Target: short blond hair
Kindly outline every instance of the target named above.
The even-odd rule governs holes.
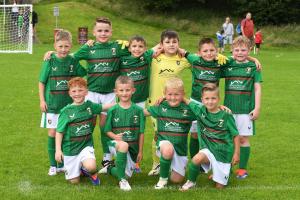
[[[67,41],[71,43],[72,43],[72,34],[67,30],[62,29],[58,31],[55,35],[55,42],[62,41]]]
[[[164,91],[165,93],[167,89],[176,89],[184,91],[184,84],[182,80],[183,79],[181,79],[177,77],[175,77],[168,79],[165,83]]]
[[[80,86],[78,87],[83,87],[87,89],[87,83],[86,79],[85,79],[81,77],[74,77],[76,78],[71,78],[73,79],[69,80],[68,85],[69,90],[73,87]]]
[[[249,39],[247,37],[243,36],[240,36],[236,37],[233,41],[232,46],[233,48],[242,46],[246,46],[249,50],[251,48],[251,44]]]
[[[217,92],[217,95],[220,96],[219,91],[219,86],[218,88],[217,84],[213,83],[205,83],[207,84],[203,85],[201,92],[201,93],[203,97],[204,92],[210,91],[211,92]]]
[[[115,88],[117,88],[117,85],[120,84],[130,84],[133,88],[134,86],[134,82],[131,78],[127,76],[122,75],[118,77],[115,82]]]

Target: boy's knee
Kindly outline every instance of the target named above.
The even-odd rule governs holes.
[[[173,157],[174,153],[174,149],[172,145],[173,144],[163,144],[163,146],[162,144],[160,148],[161,152],[161,155],[166,159],[171,159]]]
[[[83,162],[83,166],[86,170],[92,174],[97,171],[97,167],[96,162],[94,159],[89,159]]]
[[[78,177],[71,179],[68,181],[72,184],[79,184],[80,180],[80,178]]]
[[[240,143],[243,147],[243,145],[248,145],[249,143],[249,137],[247,136],[240,136]]]
[[[209,161],[205,154],[204,154],[200,152],[199,152],[192,158],[192,162],[196,165],[200,165],[200,164],[209,162]]]
[[[123,152],[127,152],[129,147],[128,143],[123,141],[118,141],[117,144],[117,150]]]
[[[170,178],[170,180],[171,182],[176,184],[181,183],[184,181],[184,176],[181,175],[174,171],[172,171]]]

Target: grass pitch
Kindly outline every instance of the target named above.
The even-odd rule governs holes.
[[[170,184],[170,188],[162,191],[155,191],[153,188],[159,177],[148,177],[147,173],[151,167],[151,144],[152,136],[150,123],[148,119],[145,135],[144,160],[141,164],[142,173],[134,175],[129,181],[132,187],[132,191],[126,193],[119,190],[117,181],[112,177],[105,175],[100,176],[101,186],[93,187],[87,179],[83,179],[80,185],[74,186],[67,183],[62,174],[52,177],[47,176],[48,167],[47,146],[47,130],[39,128],[40,118],[38,91],[38,77],[44,52],[52,49],[52,44],[34,45],[34,54],[0,54],[1,77],[0,82],[1,93],[0,98],[0,132],[1,136],[0,145],[0,195],[1,199],[109,199],[212,199],[299,199],[300,194],[299,169],[300,164],[299,153],[299,121],[300,107],[298,102],[300,86],[299,82],[300,50],[278,49],[262,49],[258,57],[263,65],[262,108],[260,117],[256,124],[257,135],[250,140],[252,146],[249,167],[249,177],[244,180],[238,180],[232,175],[227,188],[219,192],[214,188],[214,184],[203,174],[199,176],[196,189],[183,193],[178,191],[179,186]],[[129,27],[123,32],[118,32],[115,37],[126,38],[138,32],[146,37],[150,46],[158,41],[161,30],[154,27],[149,27],[123,20],[115,16],[111,16],[115,25],[114,29]],[[181,45],[192,52],[196,51],[197,37],[180,31]],[[94,136],[96,155],[99,162],[101,156],[99,141],[99,131],[97,126]],[[186,71],[183,76],[187,92],[189,95],[191,82],[190,72]],[[45,36],[52,38],[52,31],[44,31]],[[92,24],[92,18],[85,23]],[[141,25],[144,30],[137,30]],[[80,47],[76,46],[72,49],[76,50]],[[75,10],[80,8],[75,6]]]

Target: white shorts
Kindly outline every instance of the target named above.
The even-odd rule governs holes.
[[[133,173],[133,172],[135,169],[135,162],[132,160],[129,152],[127,152],[127,161],[125,171],[125,173],[127,177],[131,177]],[[109,145],[109,150],[112,155],[112,156],[116,156],[117,154],[116,148],[112,146]],[[112,143],[116,143],[115,141],[111,141]]]
[[[58,120],[59,114],[49,113],[47,113],[43,112],[42,115],[40,127],[45,128],[51,128],[56,129],[57,127]]]
[[[197,133],[197,120],[193,121],[190,129],[190,133]],[[200,105],[203,105],[202,102],[200,102],[191,98],[190,97],[190,101],[194,102]]]
[[[94,103],[99,104],[114,103],[116,102],[116,98],[115,93],[111,93],[103,94],[95,92],[88,91],[88,95],[86,96],[85,100],[89,100]],[[108,113],[104,112],[101,112],[101,113],[106,115]]]
[[[144,102],[135,103],[135,104],[144,109],[145,109],[145,105],[146,101],[142,101]]]
[[[188,160],[187,156],[179,156],[176,152],[173,146],[174,153],[171,164],[171,169],[179,174],[183,176],[185,176],[186,168],[188,161]],[[159,147],[163,144],[169,143],[170,145],[171,143],[171,142],[167,140],[164,140],[159,142]],[[157,149],[156,154],[159,157],[161,157],[161,153],[159,149]]]
[[[214,155],[208,150],[210,149],[203,149],[198,152],[200,152],[206,155],[210,163],[208,164],[201,164],[202,168],[204,169],[205,173],[208,173],[208,171],[212,170],[213,174],[213,181],[223,185],[227,185],[230,173],[231,164],[229,163],[224,163],[216,160]]]
[[[69,180],[80,176],[82,164],[82,162],[86,160],[87,159],[92,159],[96,160],[94,150],[94,148],[90,146],[86,147],[77,155],[75,156],[64,156],[64,166],[66,170],[65,175],[66,180]]]
[[[236,125],[239,133],[239,135],[244,136],[252,136],[254,132],[253,131],[253,122],[250,118],[250,115],[248,114],[233,114],[233,116],[235,120]]]
[[[224,40],[224,44],[232,44],[233,38],[233,36],[232,35],[229,35],[225,36]]]

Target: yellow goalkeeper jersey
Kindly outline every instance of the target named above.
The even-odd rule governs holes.
[[[170,57],[165,56],[164,54],[160,54],[157,58],[153,58],[152,60],[151,67],[150,84],[149,105],[153,105],[157,99],[163,95],[163,91],[166,80],[173,77],[178,76],[182,73],[183,70],[188,68],[191,66],[185,57],[182,58],[177,55]]]

